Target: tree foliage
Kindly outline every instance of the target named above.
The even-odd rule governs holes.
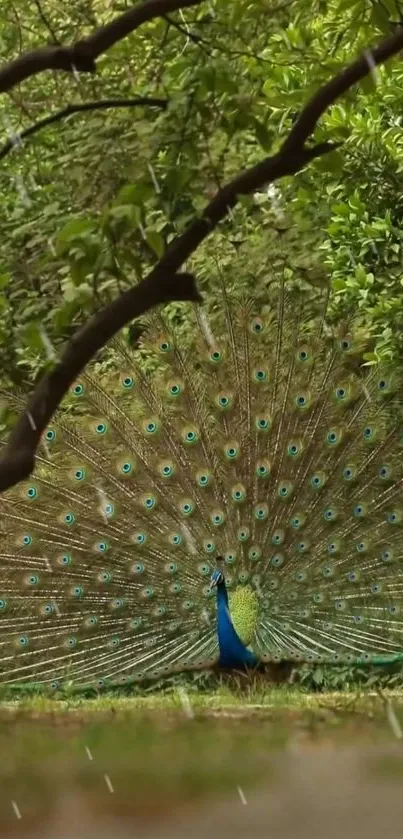
[[[302,107],[316,89],[359,52],[392,31],[400,19],[399,5],[392,0],[282,1],[209,0],[194,7],[150,20],[99,58],[96,74],[42,72],[1,96],[0,109],[4,143],[13,140],[13,149],[0,160],[2,235],[0,246],[0,363],[14,383],[35,377],[43,368],[44,333],[56,350],[86,317],[143,278],[170,241],[232,176],[278,150]],[[313,140],[344,143],[338,151],[309,165],[298,176],[283,179],[278,190],[245,199],[240,209],[220,227],[220,236],[250,248],[249,263],[256,267],[263,254],[256,241],[264,243],[268,262],[281,254],[291,273],[318,283],[331,276],[336,305],[352,310],[355,306],[378,335],[380,352],[394,353],[401,346],[396,338],[401,318],[400,198],[401,134],[399,123],[402,68],[397,58],[358,89],[353,87],[319,122]],[[105,3],[100,0],[55,4],[53,0],[4,0],[0,36],[4,58],[47,44],[76,42],[132,5],[128,3]],[[72,114],[19,141],[19,133],[65,107],[128,98],[156,97],[167,102],[167,109],[148,106],[114,107]],[[194,260],[205,286],[216,267],[207,246]]]

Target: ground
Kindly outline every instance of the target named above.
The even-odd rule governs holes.
[[[403,693],[306,694],[297,689],[277,688],[260,694],[236,695],[224,689],[207,695],[194,692],[127,698],[105,697],[86,701],[75,699],[63,701],[35,697],[17,702],[3,702],[0,708],[0,836],[42,839],[188,839],[255,837],[283,839],[339,839],[387,839],[400,836],[403,813],[402,781],[403,777]]]

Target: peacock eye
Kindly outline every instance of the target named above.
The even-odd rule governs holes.
[[[224,451],[225,456],[227,460],[232,461],[238,458],[240,454],[240,450],[238,444],[234,442],[230,442],[225,446]]]
[[[348,351],[352,346],[352,340],[351,336],[347,335],[345,337],[341,339],[339,343],[340,349],[344,352]]]
[[[253,375],[253,380],[258,383],[262,383],[266,381],[267,379],[267,371],[263,368],[258,368],[254,370]]]
[[[133,377],[129,376],[124,376],[121,380],[123,388],[126,390],[132,389],[134,386],[134,381]]]
[[[179,508],[180,512],[186,517],[191,516],[194,511],[195,507],[194,503],[191,499],[186,499],[181,502],[180,501]]]
[[[213,542],[207,541],[205,542],[204,543],[204,550],[208,553],[213,553],[215,550],[215,545]]]
[[[154,419],[149,419],[144,422],[143,427],[144,431],[147,436],[150,435],[156,435],[159,430],[159,421]]]
[[[309,393],[299,392],[295,397],[295,404],[296,408],[300,410],[308,408],[310,405]]]
[[[231,489],[231,498],[236,502],[240,502],[246,500],[246,489],[243,484],[238,483],[234,485]]]
[[[263,320],[259,317],[255,317],[257,318],[254,318],[251,324],[251,331],[255,334],[261,334],[264,330],[264,324]]]

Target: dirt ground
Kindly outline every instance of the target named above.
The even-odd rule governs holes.
[[[217,837],[224,839],[266,838],[288,839],[400,839],[403,832],[403,805],[402,776],[400,772],[394,777],[393,767],[396,761],[403,763],[403,751],[397,748],[388,750],[335,747],[316,745],[291,748],[288,754],[276,758],[276,778],[242,800],[237,788],[222,801],[189,808],[173,817],[170,823],[146,827],[135,820],[123,823],[118,819],[99,822],[88,811],[79,795],[60,799],[55,816],[45,833],[41,830],[30,835],[31,839],[110,839],[189,839],[203,839]],[[377,765],[391,761],[391,773],[376,772]]]
[[[334,710],[272,712],[249,720],[247,713],[237,717],[217,712],[186,721],[159,714],[157,718],[134,715],[122,723],[106,718],[94,724],[68,719],[0,720],[0,839],[181,839],[267,839],[401,839],[403,832],[403,737],[389,725],[383,709],[366,706],[364,710],[342,711]],[[403,719],[403,702],[397,709],[398,720]]]

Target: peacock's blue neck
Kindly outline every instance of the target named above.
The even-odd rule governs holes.
[[[220,654],[219,659],[219,665],[224,668],[232,668],[246,666],[253,667],[257,665],[258,660],[254,654],[248,650],[239,637],[236,632],[231,619],[228,600],[228,595],[225,582],[217,585],[217,630]]]

